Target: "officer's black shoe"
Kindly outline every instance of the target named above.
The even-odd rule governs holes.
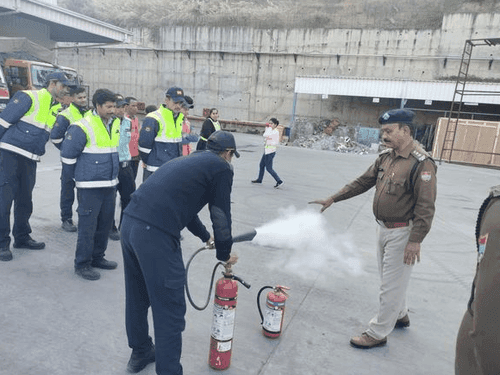
[[[91,265],[92,267],[96,268],[105,269],[109,270],[116,269],[118,265],[117,262],[111,261],[106,260],[105,258],[100,258],[102,259],[98,259],[92,260]]]
[[[72,219],[67,219],[69,220],[64,220],[61,225],[61,227],[64,231],[69,232],[75,232],[77,231],[77,227],[73,224]]]
[[[109,237],[111,240],[118,241],[120,240],[120,234],[119,230],[115,227],[113,228],[112,228],[109,234]]]
[[[34,240],[30,237],[27,238],[27,239],[22,242],[17,242],[15,241],[13,245],[14,248],[23,248],[33,250],[40,250],[45,248],[45,243],[43,242],[38,242]]]
[[[408,315],[406,315],[402,318],[397,320],[395,324],[395,328],[406,328],[410,326],[410,321]]]
[[[155,351],[154,346],[149,352],[143,353],[133,351],[127,365],[127,371],[130,373],[137,373],[144,369],[149,363],[155,362]]]
[[[92,268],[91,266],[86,266],[82,268],[75,268],[75,274],[76,274],[83,278],[87,280],[96,280],[100,279],[100,273]]]
[[[13,259],[13,257],[12,253],[9,248],[10,247],[6,247],[4,248],[0,248],[0,261],[9,261]]]
[[[256,180],[252,180],[251,183],[255,183],[253,184],[258,183],[260,183],[258,184],[262,183],[262,181],[257,179]]]

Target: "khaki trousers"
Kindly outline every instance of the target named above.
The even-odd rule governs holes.
[[[369,323],[369,327],[366,333],[370,336],[376,339],[382,339],[391,333],[394,328],[396,321],[406,315],[408,311],[406,304],[406,292],[413,266],[404,264],[404,250],[408,242],[412,226],[411,222],[408,227],[389,229],[379,224],[377,228],[377,235],[378,239],[377,246],[378,267],[381,280],[379,299],[379,309],[378,313]]]

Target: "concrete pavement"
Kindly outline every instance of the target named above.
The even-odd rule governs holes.
[[[490,186],[498,184],[498,171],[443,163],[438,169],[438,191],[437,210],[433,227],[422,246],[422,260],[414,269],[408,293],[411,327],[393,331],[386,346],[369,350],[350,348],[349,339],[353,335],[361,333],[378,308],[378,274],[375,253],[375,222],[371,210],[372,190],[357,197],[334,205],[323,214],[338,248],[346,247],[361,260],[363,272],[355,275],[345,271],[342,263],[323,256],[330,243],[306,245],[303,252],[286,247],[260,246],[252,242],[236,244],[233,249],[240,258],[233,271],[253,286],[249,291],[240,285],[231,367],[223,373],[230,375],[398,374],[453,374],[455,339],[468,298],[475,267],[474,227],[478,209]],[[37,182],[34,192],[34,211],[31,221],[33,238],[47,243],[45,251],[13,250],[14,260],[0,263],[0,375],[125,375],[130,353],[125,336],[123,264],[119,242],[110,241],[106,257],[119,262],[118,270],[102,271],[100,281],[86,281],[74,275],[73,262],[77,233],[65,233],[60,227],[59,210],[60,164],[57,150],[48,143],[47,153],[38,167]],[[326,197],[366,170],[377,155],[358,155],[285,147],[279,148],[274,167],[286,184],[274,190],[272,178],[267,173],[261,186],[249,183],[256,177],[262,150],[260,135],[235,134],[241,157],[233,161],[235,172],[232,200],[233,234],[245,232],[285,215],[287,209],[319,211],[319,207],[308,206],[307,201]],[[211,302],[206,311],[200,312],[188,306],[184,336],[182,361],[186,375],[218,374],[207,366],[212,310]],[[284,331],[281,338],[273,341],[262,336],[256,302],[257,292],[263,285],[288,285],[291,289],[286,309]],[[194,259],[189,278],[190,289],[199,305],[205,300],[212,267],[216,262],[214,253],[206,251]],[[204,244],[186,231],[182,245],[185,259]],[[207,227],[211,226],[206,208],[200,216]],[[149,365],[141,374],[155,374],[154,365]],[[313,229],[304,226],[304,235]]]

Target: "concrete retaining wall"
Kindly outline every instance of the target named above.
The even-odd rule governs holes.
[[[108,46],[101,48],[66,48],[57,50],[58,64],[75,67],[81,73],[93,92],[96,88],[105,87],[127,96],[132,95],[149,104],[162,103],[165,89],[173,85],[179,85],[196,100],[193,115],[202,116],[202,108],[217,107],[222,120],[265,122],[271,117],[277,117],[283,125],[291,119],[295,76],[318,75],[422,80],[446,79],[457,75],[465,39],[500,36],[500,14],[455,14],[444,17],[441,29],[435,30],[321,29],[303,29],[281,30],[241,28],[175,27],[135,30],[134,47]],[[335,97],[324,100],[318,95],[299,95],[296,107],[296,116],[316,118],[339,118],[342,124],[372,126],[379,113],[398,103],[370,104],[358,99]],[[500,79],[500,47],[477,47],[474,51],[470,74],[485,80]]]

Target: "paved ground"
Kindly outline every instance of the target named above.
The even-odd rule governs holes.
[[[334,205],[323,214],[330,231],[326,237],[316,238],[322,231],[307,225],[283,231],[283,247],[259,246],[253,242],[236,244],[233,249],[241,257],[233,271],[253,286],[250,290],[240,287],[238,302],[232,366],[224,372],[229,375],[395,374],[453,374],[455,338],[468,298],[475,265],[474,228],[477,211],[490,186],[498,184],[498,170],[443,164],[439,166],[437,211],[433,228],[422,245],[422,262],[415,267],[409,290],[411,328],[392,332],[386,346],[370,350],[353,349],[349,344],[350,336],[362,332],[376,311],[378,304],[378,280],[374,246],[376,224],[371,213],[372,192]],[[127,345],[124,326],[124,287],[120,243],[110,241],[106,258],[120,262],[117,270],[103,272],[100,281],[86,281],[74,275],[73,268],[76,234],[61,231],[59,217],[59,184],[60,166],[56,149],[48,144],[48,151],[39,166],[34,196],[33,237],[48,243],[44,251],[13,250],[14,261],[0,263],[0,375],[68,375],[91,374],[99,375],[124,374],[130,351]],[[233,192],[233,232],[237,234],[259,227],[290,212],[292,206],[298,212],[319,209],[306,205],[308,201],[327,196],[364,171],[376,156],[343,154],[286,147],[281,147],[275,161],[275,168],[285,182],[284,188],[274,189],[270,176],[266,175],[263,185],[252,185],[262,151],[259,136],[235,134],[242,157],[234,161],[235,177]],[[211,318],[211,306],[201,313],[188,306],[182,361],[187,375],[216,373],[207,366]],[[286,311],[284,333],[279,340],[268,340],[261,335],[260,320],[255,303],[257,292],[263,285],[287,284],[291,289]],[[194,260],[190,275],[190,287],[198,303],[204,301],[215,256],[205,251]],[[350,255],[361,261],[363,272],[353,275],[330,253]],[[183,243],[185,260],[203,244],[186,231]],[[150,365],[141,373],[154,374],[154,366]],[[206,209],[201,214],[202,220],[209,225]]]

